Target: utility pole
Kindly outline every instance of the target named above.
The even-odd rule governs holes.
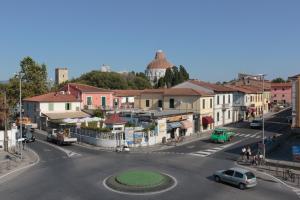
[[[8,110],[7,104],[6,91],[4,93],[4,123],[5,127],[4,136],[4,151],[7,151],[8,153],[8,135],[7,130],[8,122],[7,118],[8,118],[7,114]]]

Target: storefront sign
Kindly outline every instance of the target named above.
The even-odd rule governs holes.
[[[300,162],[300,146],[292,146],[292,150],[293,160],[295,161]]]

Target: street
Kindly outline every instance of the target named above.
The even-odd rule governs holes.
[[[234,166],[233,159],[237,157],[242,146],[258,142],[261,138],[260,130],[256,130],[248,129],[246,123],[238,127],[229,127],[236,130],[237,134],[235,138],[232,142],[223,144],[213,144],[206,140],[201,140],[181,146],[170,149],[166,152],[140,153],[123,153],[107,152],[88,149],[74,145],[61,147],[69,152],[74,152],[71,156],[53,146],[38,141],[29,145],[40,157],[40,162],[17,176],[8,180],[0,185],[0,189],[1,199],[13,200],[46,199],[61,199],[65,200],[94,199],[141,199],[141,196],[124,195],[112,192],[108,190],[103,186],[102,181],[107,177],[120,171],[130,169],[151,169],[160,171],[174,176],[178,180],[178,185],[173,189],[167,192],[145,197],[149,199],[241,199],[247,200],[260,199],[270,200],[281,199],[298,199],[297,195],[291,190],[283,185],[272,180],[264,175],[256,174],[258,178],[258,183],[257,187],[243,191],[233,186],[220,183],[216,183],[211,175],[217,170],[229,168]],[[266,123],[266,137],[271,136],[275,133],[283,133],[288,130],[288,125],[275,123],[273,121],[281,122],[284,117],[289,111],[281,113],[274,118],[268,119]],[[38,139],[42,139],[41,135]]]

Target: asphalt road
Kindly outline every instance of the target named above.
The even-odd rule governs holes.
[[[262,175],[257,174],[258,178],[258,187],[242,191],[235,187],[228,185],[214,182],[211,176],[214,171],[226,168],[233,167],[234,163],[229,159],[220,158],[212,156],[201,157],[189,154],[172,154],[154,153],[144,154],[122,153],[107,152],[91,150],[76,146],[64,146],[63,148],[69,151],[76,152],[76,156],[68,157],[65,152],[59,150],[52,146],[40,142],[36,142],[29,145],[40,155],[40,163],[9,180],[0,184],[0,200],[30,200],[34,199],[45,200],[61,199],[62,200],[78,200],[109,199],[113,200],[126,199],[172,199],[176,200],[189,199],[209,199],[248,200],[262,199],[266,200],[287,199],[291,200],[298,199],[297,195],[289,189],[281,184],[277,183]],[[172,175],[177,179],[178,185],[173,189],[167,192],[159,194],[146,196],[136,196],[114,193],[108,190],[102,185],[102,181],[109,176],[123,170],[134,169],[141,169],[139,168],[157,170]],[[199,141],[195,144],[199,150],[198,144],[212,145],[204,141]],[[237,137],[236,141],[240,141]]]

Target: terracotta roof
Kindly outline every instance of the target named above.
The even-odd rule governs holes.
[[[212,93],[208,93],[203,91],[197,90],[190,88],[168,88],[164,89],[149,89],[141,91],[141,93],[145,94],[158,93],[168,96],[168,95],[177,96],[210,96],[214,95]]]
[[[66,93],[65,91],[64,93],[58,92],[52,92],[50,93],[49,93],[41,95],[28,98],[25,98],[24,101],[39,102],[79,102],[81,101],[74,96],[74,95]]]
[[[68,86],[78,90],[82,92],[112,92],[111,90],[100,88],[88,85],[77,83],[69,83],[64,86],[64,87],[66,90]]]
[[[154,60],[153,60],[148,64],[147,69],[165,69],[173,67],[173,64],[169,62],[166,58],[164,53],[160,50],[159,49],[156,53]]]
[[[243,88],[250,91],[250,93],[262,93],[262,89],[258,87],[250,86],[240,86],[238,87]]]
[[[107,118],[104,123],[107,124],[124,124],[127,122],[123,120],[119,115],[120,114],[115,113],[111,115],[107,117]]]
[[[122,97],[136,96],[141,95],[139,94],[143,91],[141,90],[113,90],[115,96]]]
[[[253,91],[246,88],[244,88],[240,86],[230,85],[226,85],[226,87],[228,87],[237,91],[240,92],[248,94],[253,93]]]
[[[287,82],[283,83],[271,83],[271,87],[292,87],[292,86],[291,82]]]
[[[208,93],[203,91],[197,90],[190,88],[168,88],[170,89],[165,89],[164,91],[164,95],[181,96],[210,96],[214,95],[212,93]]]
[[[300,77],[300,74],[295,75],[288,78],[290,79],[295,79],[299,77]]]
[[[205,82],[198,80],[190,80],[187,82],[189,82],[202,87],[207,88],[214,91],[215,92],[233,92],[237,90],[235,90],[230,88],[222,85],[213,84],[211,83]]]

